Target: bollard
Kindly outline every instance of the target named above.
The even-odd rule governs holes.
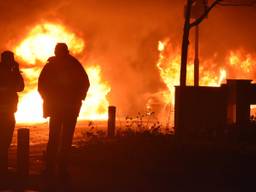
[[[114,106],[109,106],[108,109],[108,137],[114,137],[115,135],[115,128],[116,112],[116,107]]]
[[[29,129],[23,128],[19,129],[18,130],[17,147],[17,172],[20,177],[27,177],[29,174]]]

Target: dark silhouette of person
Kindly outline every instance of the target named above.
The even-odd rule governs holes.
[[[67,163],[71,148],[73,136],[77,120],[80,110],[82,102],[85,98],[90,85],[88,77],[86,72],[81,64],[77,59],[70,55],[67,45],[64,43],[58,43],[55,48],[55,56],[49,58],[47,63],[42,70],[39,77],[38,86],[38,90],[43,100],[43,107],[44,117],[50,117],[49,122],[49,138],[46,155],[46,165],[45,174],[53,175],[57,169],[60,174],[67,174]]]
[[[17,110],[18,96],[17,92],[23,91],[24,87],[24,81],[22,77],[21,73],[19,69],[19,65],[14,59],[14,53],[10,51],[5,51],[1,54],[0,71],[0,174],[3,174],[3,176],[7,173],[8,169],[8,150],[11,143],[15,126],[15,118],[14,114]]]

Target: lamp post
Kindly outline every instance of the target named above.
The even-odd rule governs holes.
[[[195,48],[194,65],[194,86],[199,86],[199,51],[199,25],[196,25],[195,28]],[[206,0],[196,0],[192,7],[191,15],[191,19],[196,19],[200,17],[205,11],[206,13],[206,11],[208,7],[208,1]]]

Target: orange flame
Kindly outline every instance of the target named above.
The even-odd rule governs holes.
[[[224,82],[226,78],[230,78],[239,79],[243,78],[255,80],[256,59],[256,55],[250,54],[245,52],[244,50],[240,49],[241,50],[230,51],[227,56],[225,61],[222,66],[216,64],[214,60],[215,55],[210,59],[206,60],[202,59],[200,66],[200,86],[220,86]],[[169,39],[163,41],[159,41],[158,47],[159,53],[159,57],[157,65],[161,77],[163,81],[167,86],[168,90],[162,92],[163,97],[163,101],[165,104],[169,104],[173,107],[175,102],[174,99],[174,94],[175,86],[179,85],[180,71],[180,56],[181,58],[180,48],[175,48],[171,43]],[[187,85],[193,85],[193,72],[194,74],[193,58],[192,54],[189,56],[187,68]],[[217,67],[221,66],[221,68]],[[173,116],[174,114],[170,115]]]
[[[242,49],[237,49],[239,50],[231,50],[228,55],[226,61],[227,59],[227,64],[229,67],[230,72],[230,76],[235,79],[238,75],[239,77],[240,78],[247,78],[254,80],[255,78],[256,57],[256,55],[251,54]]]
[[[35,26],[28,34],[27,36],[14,50],[17,56],[21,57],[25,62],[32,64],[36,64],[37,61],[46,62],[47,58],[53,54],[54,46],[55,48],[56,43],[61,42],[66,42],[70,48],[71,52],[74,54],[81,53],[84,48],[84,41],[73,33],[69,32],[66,28],[59,24],[45,23]]]
[[[18,123],[27,123],[44,122],[45,120],[42,116],[42,100],[37,91],[37,81],[39,74],[43,67],[43,65],[49,57],[53,55],[55,46],[57,42],[66,42],[71,53],[76,54],[82,53],[84,49],[84,41],[75,34],[69,31],[63,26],[59,24],[47,23],[43,23],[35,26],[19,44],[15,46],[14,51],[20,61],[21,60],[30,66],[26,68],[21,68],[26,86],[24,92],[20,93],[20,100],[18,106],[18,110],[15,115]],[[103,81],[101,77],[101,69],[99,65],[90,66],[86,68],[91,84],[87,97],[82,107],[80,115],[80,119],[107,119],[107,113],[108,101],[106,97],[110,91],[110,87],[107,82]]]

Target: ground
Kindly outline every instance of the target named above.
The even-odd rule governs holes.
[[[31,160],[31,171],[30,176],[27,182],[15,177],[14,171],[9,177],[6,188],[13,189],[18,186],[22,186],[26,189],[37,191],[47,191],[46,184],[55,185],[55,191],[86,191],[95,192],[99,191],[124,192],[139,192],[191,191],[217,191],[215,192],[252,191],[256,188],[253,183],[256,171],[256,148],[252,145],[243,145],[236,143],[232,143],[225,141],[212,142],[200,141],[181,142],[171,135],[160,135],[140,134],[138,135],[130,135],[108,139],[95,139],[83,144],[79,147],[73,148],[70,162],[70,176],[65,178],[45,178],[40,174],[43,166],[42,153],[33,153]],[[42,147],[34,146],[34,148],[43,149]]]

